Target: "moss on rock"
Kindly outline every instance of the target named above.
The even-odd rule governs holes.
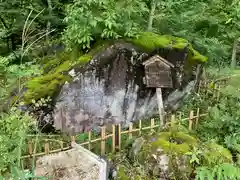
[[[168,154],[175,153],[182,155],[190,151],[191,150],[191,146],[193,146],[197,145],[197,140],[193,137],[185,133],[181,132],[177,132],[173,134],[170,132],[164,132],[160,133],[156,141],[152,143],[152,147],[155,149],[159,148],[163,149],[164,153]]]
[[[24,100],[25,104],[30,104],[33,98],[35,100],[49,96],[53,96],[63,84],[67,81],[71,81],[73,77],[71,77],[62,73],[70,71],[73,67],[78,66],[82,66],[89,62],[96,53],[102,50],[110,45],[111,41],[102,41],[100,42],[95,44],[93,48],[88,52],[85,54],[76,50],[76,49],[71,52],[65,52],[65,51],[58,54],[56,54],[52,56],[45,57],[41,62],[43,65],[43,69],[45,73],[42,76],[36,77],[30,80],[27,84],[27,91],[24,96]]]
[[[35,101],[36,100],[49,96],[53,96],[58,90],[66,81],[70,82],[72,80],[72,76],[62,74],[69,71],[75,65],[80,64],[78,65],[83,65],[89,61],[92,57],[92,56],[87,54],[82,56],[76,61],[65,61],[56,67],[54,69],[53,66],[57,64],[53,64],[52,68],[48,73],[38,77],[36,77],[31,80],[27,83],[27,89],[28,89],[24,95],[24,100],[25,104],[30,104],[34,98]],[[52,62],[56,62],[58,60],[52,60]]]
[[[30,81],[28,82],[27,87],[28,89],[24,95],[24,100],[25,104],[30,104],[34,98],[34,100],[37,100],[41,98],[49,96],[53,96],[55,94],[56,90],[58,90],[60,86],[64,84],[67,81],[71,81],[71,77],[69,76],[57,73],[53,73],[55,74],[49,74],[42,76],[34,78]]]
[[[191,44],[186,40],[185,39],[172,36],[168,35],[160,35],[155,33],[149,32],[142,32],[139,37],[134,39],[127,39],[127,41],[132,43],[141,48],[142,48],[143,51],[151,52],[156,49],[161,48],[178,49],[182,49],[186,47],[187,47],[189,51],[189,55],[188,58],[189,62],[193,62],[202,63],[207,62],[207,57],[202,55],[194,49],[193,48]]]

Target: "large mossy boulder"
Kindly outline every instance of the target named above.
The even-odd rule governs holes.
[[[178,90],[181,91],[188,83],[196,78],[195,68],[197,64],[201,64],[207,61],[206,57],[201,55],[185,40],[180,38],[147,32],[143,32],[137,39],[128,39],[97,43],[88,53],[78,53],[77,57],[73,58],[65,53],[61,56],[56,54],[55,59],[47,58],[43,66],[44,70],[44,75],[31,79],[27,84],[27,91],[24,95],[25,104],[30,105],[33,99],[36,100],[50,96],[53,100],[52,104],[54,108],[47,112],[51,116],[54,121],[54,125],[57,129],[74,134],[80,132],[91,129],[100,125],[110,123],[127,123],[143,117],[151,116],[155,114],[157,106],[156,97],[156,92],[154,88],[148,88],[143,84],[144,70],[142,62],[156,54],[161,56],[170,62],[175,66],[173,76],[174,88],[163,89],[163,97],[165,101],[171,92]],[[174,98],[181,98],[182,95],[180,95]]]

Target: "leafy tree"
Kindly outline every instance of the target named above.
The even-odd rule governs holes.
[[[204,0],[199,1],[195,0],[191,1],[189,0],[185,0],[177,1],[170,0],[166,1],[161,1],[160,5],[157,11],[158,16],[154,26],[156,30],[163,33],[172,34],[178,36],[184,37],[194,44],[194,45],[201,53],[205,54],[209,57],[211,65],[220,65],[224,63],[230,64],[231,51],[232,45],[235,39],[239,37],[240,28],[239,23],[239,14],[240,6],[238,1],[236,0],[229,1],[219,0],[212,1]]]
[[[92,41],[106,38],[111,39],[116,39],[126,37],[132,37],[137,35],[139,31],[143,30],[141,24],[144,13],[148,11],[146,4],[143,0],[118,1],[108,0],[74,0],[74,3],[67,6],[66,16],[65,21],[67,25],[63,38],[68,46],[70,47],[74,45],[80,45],[81,49],[90,48],[90,46]]]
[[[64,1],[56,0],[49,1],[41,0],[12,0],[10,1],[6,0],[2,0],[0,4],[0,38],[5,42],[2,45],[3,49],[5,46],[5,53],[1,52],[2,56],[15,51],[22,46],[22,32],[24,28],[26,19],[29,18],[30,21],[29,22],[35,18],[37,14],[39,14],[37,19],[31,24],[29,31],[31,31],[31,38],[34,39],[38,38],[42,33],[46,32],[46,28],[50,32],[49,28],[58,28],[59,32],[63,28],[62,17],[63,19],[62,9]],[[48,2],[52,2],[51,6],[49,6]],[[30,17],[28,17],[31,10],[32,12]]]

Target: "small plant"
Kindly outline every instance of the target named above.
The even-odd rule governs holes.
[[[202,152],[202,151],[195,147],[193,147],[192,151],[190,151],[186,153],[185,154],[189,156],[190,156],[190,164],[194,165],[192,166],[200,165],[200,157],[198,156],[201,156]]]

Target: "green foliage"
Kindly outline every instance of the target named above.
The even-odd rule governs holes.
[[[204,165],[213,166],[217,164],[228,163],[232,163],[232,155],[230,151],[222,146],[218,144],[214,143],[205,143],[205,145],[202,151],[204,153],[202,154],[204,159],[202,163],[202,165]]]
[[[239,14],[240,6],[237,0],[227,1],[222,0],[210,1],[196,1],[198,0],[188,1],[183,0],[179,1],[161,1],[160,5],[156,13],[156,19],[154,24],[154,28],[158,31],[165,34],[170,34],[182,37],[190,41],[194,46],[198,50],[203,54],[207,55],[211,64],[216,66],[225,63],[229,64],[229,60],[231,55],[231,50],[234,40],[239,37]]]
[[[5,57],[0,57],[0,103],[1,101],[0,109],[5,105],[6,101],[14,90],[15,88],[15,93],[17,93],[13,95],[17,95],[19,91],[23,88],[24,83],[23,85],[24,80],[34,75],[39,75],[41,72],[38,65],[34,65],[33,63],[27,63],[20,65],[10,64],[11,62],[9,58]],[[15,101],[11,102],[15,104]]]
[[[221,97],[220,102],[212,107],[206,119],[201,124],[198,131],[199,137],[205,140],[209,140],[210,139],[214,140],[219,143],[224,145],[230,149],[236,151],[240,151],[240,138],[239,134],[240,128],[239,118],[240,114],[239,108],[239,98],[240,96],[238,79],[239,75],[231,77],[233,78],[228,82],[227,86],[221,89]]]
[[[65,21],[67,25],[63,38],[69,47],[71,47],[74,45],[79,45],[82,49],[90,48],[91,42],[95,40],[104,39],[116,39],[124,37],[135,37],[142,28],[139,23],[143,17],[143,13],[147,11],[146,5],[143,0],[123,1],[119,1],[103,0],[99,1],[95,0],[74,0],[73,4],[67,6],[66,16]]]
[[[21,48],[23,39],[26,38],[29,42],[29,39],[34,40],[44,33],[47,24],[49,21],[51,25],[50,30],[57,27],[60,31],[63,27],[62,19],[63,17],[62,11],[63,5],[63,1],[57,0],[44,1],[38,0],[15,0],[7,1],[5,0],[1,2],[0,9],[1,14],[0,19],[1,19],[0,24],[0,39],[2,40],[3,46],[6,50],[6,54],[12,53],[12,51],[16,51],[19,48]],[[41,12],[38,21],[33,22],[30,29],[32,37],[27,36],[22,36],[24,30],[25,22],[28,16],[30,21],[34,19],[39,12]],[[51,12],[49,12],[49,4],[46,2],[52,2],[51,5],[52,5]],[[33,10],[30,16],[29,15],[29,10]]]
[[[212,168],[207,167],[203,166],[196,169],[196,174],[197,174],[195,179],[198,180],[205,180],[206,178],[209,180],[216,180],[214,179],[221,180],[229,180],[227,179],[235,180],[239,180],[240,174],[240,169],[237,167],[229,163],[224,163],[222,164],[218,164],[216,165]]]
[[[34,120],[27,114],[22,114],[17,110],[13,108],[7,113],[4,113],[0,114],[0,146],[0,153],[1,157],[0,162],[0,169],[1,173],[7,171],[10,166],[14,164],[20,165],[20,159],[22,151],[25,151],[27,147],[26,142],[27,134],[29,131],[30,125],[34,125]]]

